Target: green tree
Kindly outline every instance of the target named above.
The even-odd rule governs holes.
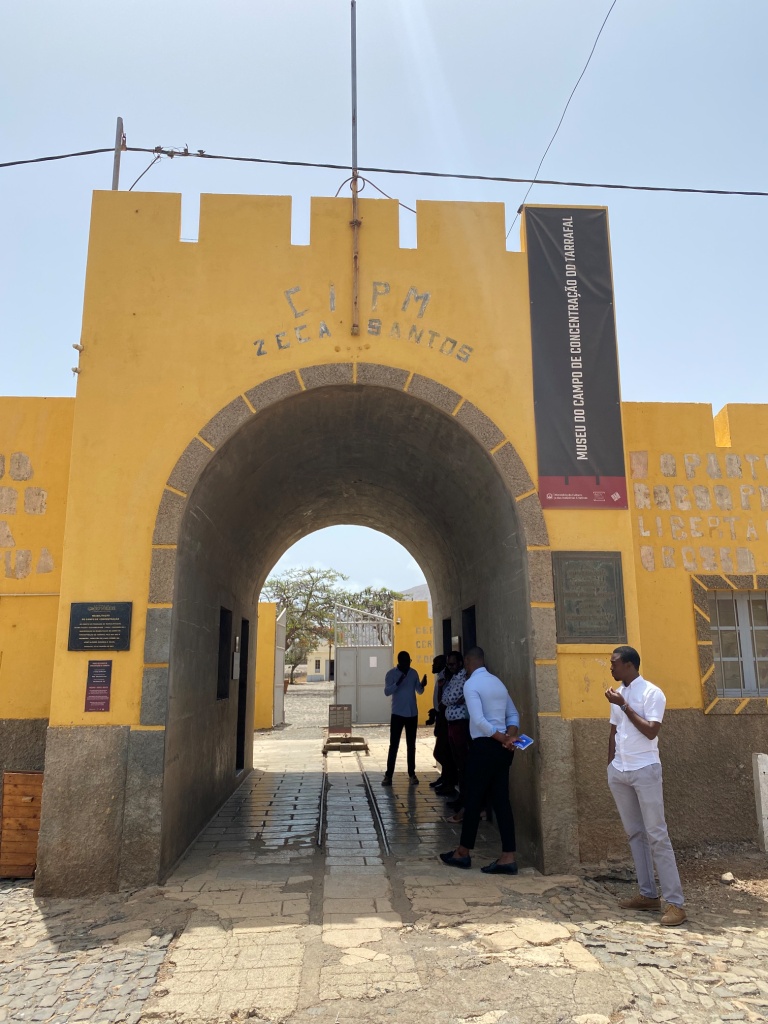
[[[334,570],[309,567],[288,570],[267,580],[263,589],[264,598],[276,602],[280,609],[287,609],[286,623],[285,660],[291,667],[290,683],[293,683],[296,667],[303,662],[311,651],[322,645],[333,641],[334,606],[344,595],[339,585],[347,580],[346,576]]]

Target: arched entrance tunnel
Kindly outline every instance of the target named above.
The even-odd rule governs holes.
[[[482,409],[432,378],[373,363],[319,364],[270,378],[231,400],[204,425],[181,452],[158,496],[152,537],[139,728],[52,729],[46,761],[53,782],[44,794],[35,886],[39,896],[133,887],[161,882],[251,769],[258,597],[266,577],[283,553],[301,537],[329,525],[347,524],[373,527],[401,543],[419,563],[429,583],[438,638],[443,620],[451,619],[451,635],[463,634],[462,612],[473,607],[477,642],[485,649],[489,667],[506,682],[520,711],[523,729],[536,739],[535,747],[516,757],[511,776],[521,858],[548,873],[572,870],[579,856],[572,724],[560,714],[550,541],[535,487],[513,444]],[[222,608],[231,615],[232,635],[249,638],[248,651],[240,651],[242,674],[221,663]],[[97,769],[102,762],[111,768],[107,785]],[[88,801],[77,797],[84,780],[90,787]]]
[[[179,529],[171,631],[169,693],[162,800],[160,875],[169,869],[236,785],[232,770],[238,700],[211,702],[212,681],[217,675],[219,609],[230,609],[235,625],[246,619],[251,625],[249,679],[253,679],[256,603],[267,574],[285,550],[306,534],[333,524],[366,525],[390,535],[411,553],[425,573],[433,597],[434,623],[450,617],[453,635],[461,632],[462,610],[474,605],[478,643],[485,648],[489,667],[505,680],[521,713],[524,731],[537,735],[537,703],[527,548],[541,544],[540,532],[530,541],[511,485],[492,455],[505,441],[482,435],[494,426],[474,408],[475,420],[451,415],[461,397],[429,381],[440,402],[420,398],[394,387],[336,383],[299,390],[251,416],[217,449],[189,495]],[[572,828],[550,838],[547,858],[542,842],[541,743],[534,756],[518,756],[511,776],[522,857],[556,871],[575,856]],[[566,751],[548,750],[543,753],[557,761]]]

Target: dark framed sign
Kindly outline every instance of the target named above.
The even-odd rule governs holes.
[[[331,704],[329,707],[328,734],[345,733],[351,733],[352,729],[352,704]]]
[[[126,651],[130,649],[130,637],[132,610],[132,602],[73,602],[71,606],[68,651],[104,650],[115,651]]]
[[[557,636],[557,643],[589,643],[622,644],[627,642],[621,552],[552,552]]]
[[[105,712],[110,710],[112,660],[89,660],[86,685],[85,712]]]

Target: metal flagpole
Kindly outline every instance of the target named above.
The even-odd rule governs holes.
[[[357,132],[357,58],[356,35],[356,0],[351,0],[351,87],[352,109],[352,162],[353,176],[357,177],[358,171]]]
[[[352,315],[351,334],[355,336],[359,335],[359,231],[360,225],[358,195],[359,184],[357,142],[357,58],[356,35],[356,0],[351,0],[351,88],[352,110],[352,219],[351,224],[353,231],[353,270],[352,293]]]
[[[112,184],[112,190],[119,190],[119,180],[121,151],[123,143],[124,133],[123,119],[118,116],[116,127],[115,147],[113,167]]]

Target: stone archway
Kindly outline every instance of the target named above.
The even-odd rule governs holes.
[[[517,806],[522,809],[523,853],[545,870],[564,870],[578,858],[570,724],[559,717],[551,562],[548,535],[534,484],[512,445],[485,412],[435,380],[378,364],[333,363],[279,375],[236,397],[192,438],[170,474],[159,505],[153,537],[140,723],[165,730],[145,733],[146,755],[129,767],[120,884],[154,880],[169,869],[213,811],[237,784],[230,773],[201,770],[193,785],[201,797],[192,808],[183,795],[196,768],[185,752],[192,743],[199,766],[203,715],[209,734],[228,730],[227,712],[216,706],[217,723],[195,702],[197,666],[211,656],[202,620],[226,590],[228,602],[244,609],[254,605],[266,574],[283,551],[307,532],[340,522],[374,526],[404,544],[426,571],[433,594],[436,618],[460,615],[464,603],[478,607],[478,637],[495,669],[508,681],[538,746],[515,772]],[[131,790],[144,796],[142,815],[131,815]],[[206,757],[217,761],[215,736]],[[271,489],[274,501],[262,501],[264,489]]]

